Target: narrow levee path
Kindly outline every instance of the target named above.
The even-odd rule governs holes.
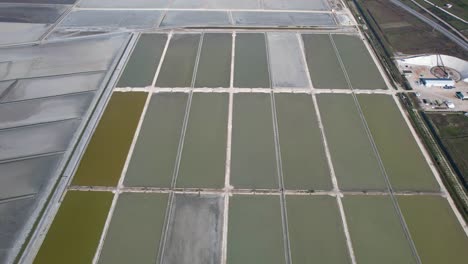
[[[233,113],[233,100],[234,95],[233,93],[234,73],[235,45],[235,41],[236,35],[234,31],[232,34],[231,61],[230,78],[228,113],[227,135],[226,150],[225,173],[225,179],[223,192],[224,196],[224,208],[223,221],[222,242],[222,246],[221,263],[223,264],[227,263],[228,226],[229,218],[229,201],[231,193],[230,192],[232,188],[230,183],[231,163],[232,127]]]

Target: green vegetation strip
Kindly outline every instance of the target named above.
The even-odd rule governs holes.
[[[367,95],[359,94],[357,97],[368,125],[373,137],[393,189],[397,191],[439,191],[439,187],[430,169],[428,164],[400,112],[392,97],[387,95]]]
[[[467,187],[468,183],[468,157],[466,154],[468,150],[468,119],[462,112],[452,113],[424,113],[424,115],[430,122],[431,127],[434,129],[442,144],[445,153],[449,156],[456,171],[461,175],[461,179]]]
[[[92,262],[113,197],[113,193],[109,192],[92,192],[68,191],[39,251],[34,261],[35,264],[43,264],[62,263],[73,264],[92,263]]]
[[[455,216],[451,208],[444,197],[437,196],[402,196],[398,198],[399,204],[423,264],[428,264],[451,263],[464,263],[468,258],[468,237]]]
[[[95,131],[77,170],[71,185],[96,186],[116,186],[119,179],[137,126],[148,94],[141,92],[114,92],[106,109]]]

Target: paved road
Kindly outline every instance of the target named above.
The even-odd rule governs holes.
[[[441,11],[444,12],[449,15],[461,21],[466,24],[468,24],[468,22],[462,18],[461,18],[458,16],[450,12],[448,12],[448,11],[433,3],[427,0],[422,0],[425,2],[435,7]]]
[[[468,43],[449,31],[430,19],[421,14],[415,10],[411,8],[405,4],[397,0],[390,0],[391,3],[402,8],[412,14],[418,18],[431,26],[438,31],[446,36],[457,44],[464,49],[468,51]]]
[[[466,42],[468,41],[468,39],[455,28],[449,23],[444,20],[440,17],[435,14],[428,9],[426,8],[415,0],[411,0],[413,3],[422,9],[433,17],[437,20],[442,23],[451,30],[452,33],[455,33],[458,37]],[[423,0],[429,3],[431,3],[426,0]],[[443,10],[442,8],[441,10]]]

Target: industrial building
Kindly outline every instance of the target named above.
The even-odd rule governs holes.
[[[420,83],[426,87],[431,87],[436,86],[438,87],[453,86],[455,85],[455,81],[451,80],[453,79],[445,78],[420,78]]]

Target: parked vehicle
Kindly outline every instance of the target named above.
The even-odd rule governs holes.
[[[455,104],[451,101],[446,101],[444,102],[449,109],[454,109],[455,108]]]
[[[468,96],[459,91],[455,93],[456,97],[462,100],[468,100]]]

